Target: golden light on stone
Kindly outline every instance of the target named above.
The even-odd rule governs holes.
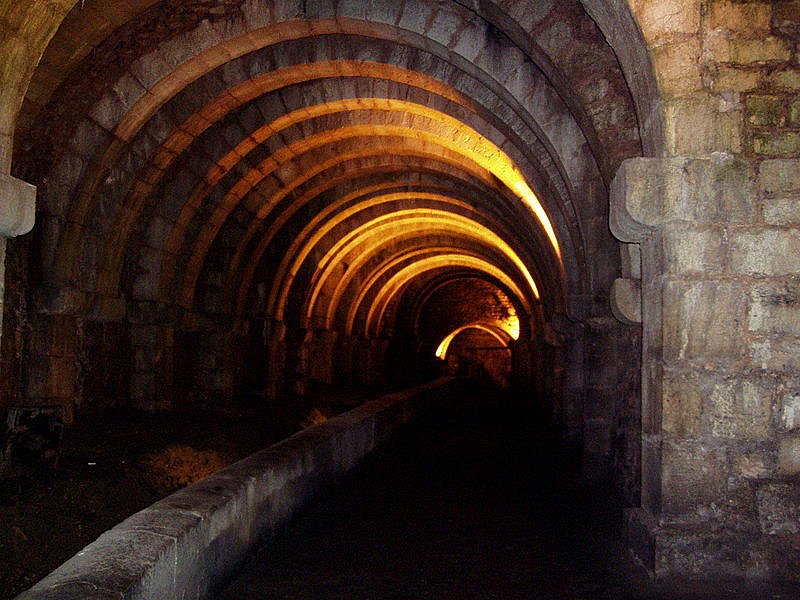
[[[331,247],[318,261],[318,266],[306,311],[306,317],[310,319],[314,311],[314,306],[328,278],[336,273],[336,268],[343,260],[351,265],[373,254],[392,240],[412,232],[440,233],[475,239],[500,252],[514,265],[527,283],[533,297],[538,300],[540,296],[538,288],[530,272],[515,251],[501,238],[488,228],[469,218],[442,210],[418,208],[396,211],[387,215],[380,216],[352,229],[349,233]],[[281,317],[289,292],[291,278],[284,287],[278,305]],[[307,246],[302,255],[311,251],[311,246]],[[291,269],[292,274],[297,271],[296,267]]]
[[[514,317],[516,320],[516,327],[512,326],[513,319],[502,321],[483,321],[471,323],[460,327],[453,331],[444,338],[437,348],[435,356],[441,360],[445,360],[449,347],[455,338],[461,333],[470,329],[474,329],[481,330],[493,336],[504,347],[508,346],[509,338],[516,340],[519,336],[519,323],[518,318]]]

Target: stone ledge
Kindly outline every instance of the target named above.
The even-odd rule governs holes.
[[[612,312],[617,319],[623,323],[631,325],[642,324],[642,296],[641,281],[637,279],[626,279],[618,278],[613,282],[611,290],[611,308]]]
[[[14,237],[28,233],[32,230],[35,219],[35,209],[36,187],[16,178],[0,173],[0,235],[7,237]]]
[[[457,384],[453,379],[446,378],[409,390],[384,396],[319,425],[306,429],[266,449],[256,453],[138,512],[104,534],[30,589],[18,596],[16,600],[73,599],[106,599],[203,598],[209,596],[251,550],[290,518],[293,512],[324,484],[346,473],[401,426],[410,421],[427,407],[447,402]]]

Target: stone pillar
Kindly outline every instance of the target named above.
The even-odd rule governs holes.
[[[341,334],[337,337],[335,347],[336,347],[334,359],[335,374],[334,383],[339,385],[350,386],[355,384],[356,370],[357,363],[356,354],[356,349],[358,345],[358,340],[351,335]]]
[[[337,332],[321,329],[316,329],[310,344],[310,352],[308,358],[309,375],[312,380],[329,385],[333,383],[334,373],[334,358],[337,336]]]
[[[554,370],[553,381],[554,400],[553,413],[554,424],[562,431],[565,438],[573,441],[581,439],[583,420],[583,414],[585,395],[584,366],[585,350],[584,346],[585,334],[581,324],[571,321],[564,315],[554,315],[553,321],[545,325],[544,345],[551,356]]]
[[[24,355],[22,376],[24,384],[22,392],[26,406],[63,406],[65,422],[70,423],[74,422],[75,403],[81,397],[78,364],[78,319],[72,315],[56,315],[34,314],[29,317],[30,337]]]
[[[723,572],[765,576],[781,571],[798,578],[799,554],[790,537],[798,533],[798,488],[786,478],[800,474],[800,438],[788,428],[795,425],[792,399],[797,397],[800,368],[800,290],[795,281],[800,272],[800,212],[796,209],[800,177],[800,161],[742,161],[721,153],[708,158],[633,159],[625,162],[613,183],[611,193],[611,229],[620,240],[642,245],[642,318],[643,326],[641,507],[627,511],[626,526],[629,544],[638,557],[656,573],[710,574]],[[781,422],[775,415],[791,415]]]
[[[268,320],[267,343],[267,378],[265,390],[265,396],[267,400],[274,401],[280,398],[285,389],[284,383],[286,362],[286,327],[281,321],[273,320]]]
[[[6,174],[0,173],[0,337],[2,337],[2,330],[3,300],[5,296],[5,264],[6,242],[7,238],[23,235],[31,231],[34,225],[36,188],[29,184]],[[1,363],[0,368],[5,367]]]
[[[173,407],[174,345],[174,327],[158,324],[133,324],[131,328],[131,343],[134,355],[134,368],[130,384],[131,402],[134,407],[151,411],[165,410]]]

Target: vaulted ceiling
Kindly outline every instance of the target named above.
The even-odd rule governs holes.
[[[519,313],[540,321],[555,313],[604,310],[601,296],[620,271],[620,253],[607,228],[607,186],[620,161],[644,152],[636,108],[617,55],[579,1],[478,1],[241,1],[86,0],[76,4],[53,39],[31,81],[15,133],[14,174],[39,186],[38,275],[44,303],[67,302],[89,317],[114,319],[122,304],[130,317],[152,311],[180,323],[196,313],[270,317],[304,328],[331,329],[368,337],[383,335],[405,294],[427,294],[454,278],[480,278],[511,299]]]

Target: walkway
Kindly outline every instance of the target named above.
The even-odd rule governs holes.
[[[615,535],[619,519],[597,493],[582,489],[566,455],[528,421],[505,408],[505,417],[486,418],[476,411],[434,415],[402,433],[321,500],[305,510],[282,534],[258,552],[217,600],[266,599],[327,600],[554,599],[694,599],[799,598],[800,590],[750,588],[739,582],[687,586],[675,581],[655,585],[626,561]]]

